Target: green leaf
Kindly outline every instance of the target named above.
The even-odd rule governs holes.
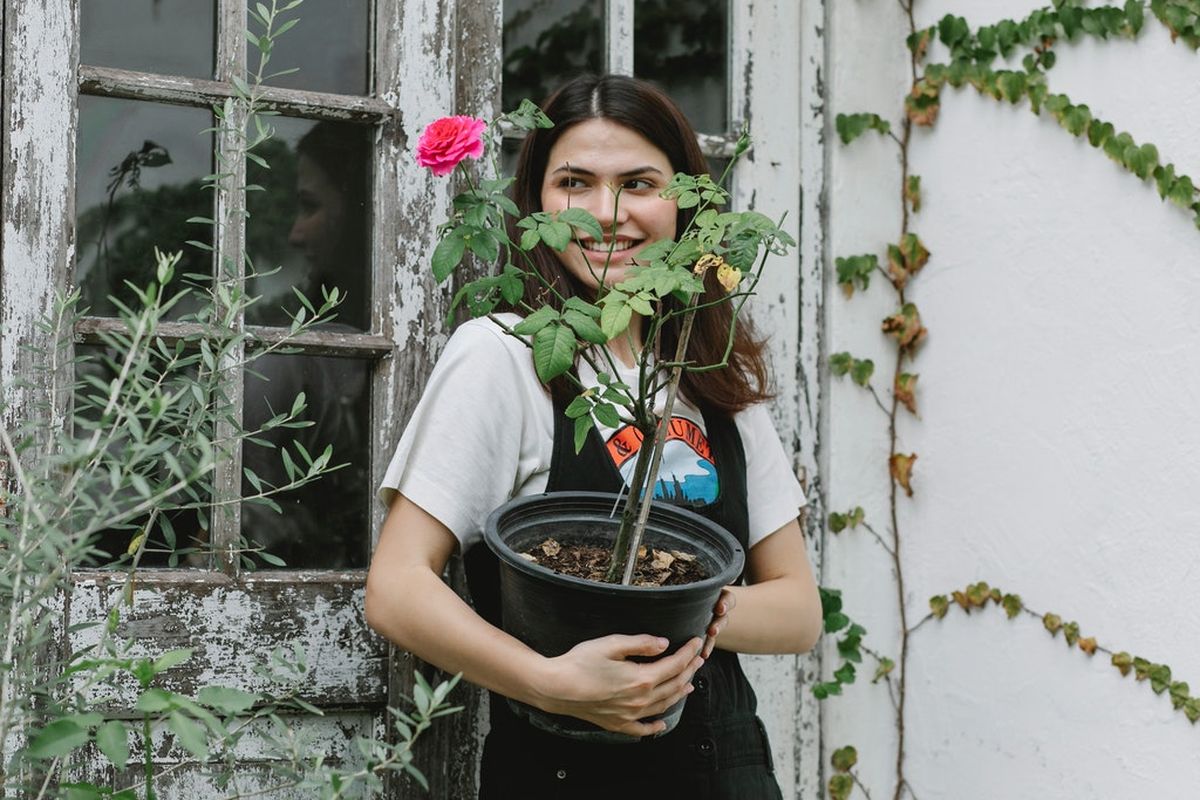
[[[857,762],[857,754],[856,749],[852,746],[845,746],[834,751],[831,758],[831,764],[836,771],[843,773],[847,772],[855,766]]]
[[[560,222],[539,223],[538,228],[542,241],[555,250],[560,252],[565,250],[570,244],[572,237],[572,229],[568,224]]]
[[[441,240],[435,248],[431,260],[432,271],[437,282],[442,282],[449,276],[462,260],[465,253],[466,242],[459,228],[454,230]]]
[[[589,212],[581,208],[568,208],[557,213],[557,220],[568,224],[577,229],[581,230],[597,241],[602,240],[604,235],[602,227],[598,220]]]
[[[89,732],[71,719],[58,719],[45,726],[32,739],[27,750],[29,756],[36,759],[49,759],[64,756],[81,747],[89,740]]]
[[[125,769],[129,756],[128,737],[127,730],[124,723],[115,720],[104,723],[96,730],[95,737],[96,743],[99,749],[118,771]]]
[[[828,525],[833,533],[839,533],[846,528],[847,524],[846,518],[843,514],[836,512],[829,513]]]
[[[945,617],[949,608],[949,599],[944,595],[936,595],[930,598],[929,603],[931,611],[935,618],[941,619]]]
[[[875,130],[882,134],[890,133],[890,123],[883,119],[878,114],[870,113],[857,113],[855,114],[838,114],[835,120],[835,127],[838,135],[844,144],[848,144],[869,130]]]
[[[472,233],[468,240],[470,250],[479,258],[485,262],[490,263],[498,259],[500,252],[500,245],[494,234],[486,230],[479,229]]]
[[[202,726],[176,709],[168,716],[168,725],[175,734],[179,743],[197,758],[202,761],[207,760],[209,751],[207,741],[207,737]]]
[[[538,377],[543,383],[547,383],[570,369],[574,363],[576,338],[572,330],[567,326],[560,323],[554,323],[540,329],[533,337],[533,358]]]
[[[605,298],[612,298],[620,294],[620,298],[605,302],[601,314],[601,328],[609,341],[626,330],[632,318],[632,310],[627,303],[629,296],[616,292],[610,292]]]
[[[848,800],[854,787],[853,778],[848,774],[840,773],[832,776],[829,781],[827,787],[828,793],[830,800]]]
[[[1001,604],[1004,609],[1006,614],[1009,619],[1015,618],[1020,612],[1023,607],[1023,604],[1019,596],[1015,594],[1005,594],[1002,599]]]
[[[594,425],[592,417],[588,413],[576,418],[574,424],[574,440],[575,452],[578,454],[582,449],[586,441],[588,435]]]
[[[607,403],[597,403],[593,410],[594,415],[597,421],[609,428],[618,428],[621,423],[617,410],[611,405]]]
[[[155,675],[175,667],[189,660],[193,654],[191,648],[181,648],[164,653],[153,662],[153,671]]]
[[[558,320],[559,316],[557,311],[547,306],[538,309],[513,326],[513,332],[520,335],[527,335],[536,334],[548,325]]]
[[[824,618],[825,633],[835,633],[851,624],[849,618],[844,614],[839,612],[835,612],[828,615]]]
[[[833,676],[841,683],[846,684],[850,684],[855,681],[856,673],[855,666],[851,663],[843,663],[840,668],[834,671]]]
[[[587,396],[583,395],[579,395],[574,398],[565,410],[565,416],[571,419],[576,419],[590,413],[592,405]]]
[[[520,238],[519,247],[523,250],[527,251],[536,247],[541,240],[540,235],[535,228],[525,229]]]
[[[219,686],[205,686],[200,689],[196,698],[199,703],[227,714],[238,714],[251,708],[262,699],[258,694],[234,688]]]
[[[563,312],[562,318],[565,323],[570,326],[579,338],[594,344],[602,344],[609,341],[604,332],[593,318],[575,309],[568,309]]]
[[[873,363],[870,359],[855,360],[851,370],[851,376],[855,383],[861,386],[867,386],[873,373],[874,367]]]
[[[892,659],[885,657],[880,657],[876,670],[872,679],[872,683],[876,683],[883,678],[890,674],[894,670],[895,663]]]
[[[160,713],[174,707],[174,694],[163,689],[153,688],[147,690],[141,694],[136,702],[135,707],[139,712],[150,714]]]
[[[836,376],[840,377],[846,375],[850,370],[854,362],[852,355],[848,352],[839,352],[830,356],[829,361],[831,372]]]

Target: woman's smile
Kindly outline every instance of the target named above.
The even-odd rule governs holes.
[[[656,241],[675,238],[677,207],[674,201],[663,199],[660,194],[674,172],[667,156],[648,140],[629,128],[606,119],[596,118],[578,123],[563,133],[551,149],[541,191],[542,210],[553,212],[573,208],[582,208],[596,217],[606,234],[600,239],[576,229],[574,244],[556,256],[566,269],[586,286],[597,287],[602,273],[606,284],[618,282],[643,248]]]

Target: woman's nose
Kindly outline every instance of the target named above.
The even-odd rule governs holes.
[[[597,208],[591,211],[605,229],[610,225],[619,225],[628,218],[626,204],[621,196],[620,189],[609,184],[605,184],[600,191],[593,193],[597,200]]]

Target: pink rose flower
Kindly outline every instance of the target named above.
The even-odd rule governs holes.
[[[461,115],[440,118],[431,123],[419,137],[416,152],[417,164],[429,168],[435,176],[446,176],[465,158],[477,158],[483,153],[484,145],[482,134],[486,126],[485,120]]]

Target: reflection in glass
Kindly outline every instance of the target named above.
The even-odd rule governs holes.
[[[138,564],[142,567],[205,566],[209,544],[208,524],[211,496],[206,477],[189,488],[168,498],[167,503],[175,508],[156,515],[153,529],[144,530],[151,514],[145,513],[131,517],[123,523],[101,531],[89,543],[93,550],[83,561],[87,567],[117,567],[131,563],[130,545],[141,532],[148,534]],[[117,351],[97,345],[76,345],[76,397],[73,408],[77,421],[96,422],[102,417],[98,404],[106,399],[99,397],[94,384],[84,382],[90,378],[109,386],[121,371],[122,359]],[[142,365],[144,383],[160,381],[164,392],[190,397],[185,385],[196,376],[192,365],[170,368],[158,349],[150,350],[149,362]],[[93,500],[102,508],[131,509],[141,503],[144,498],[130,484],[121,490]],[[162,459],[151,459],[139,473],[154,487],[173,479]],[[172,454],[185,472],[196,473],[201,453],[172,448]],[[124,443],[118,439],[109,449],[109,459],[124,466],[135,461],[123,451]],[[169,435],[181,435],[178,418],[168,414],[158,424],[170,426]],[[88,519],[79,521],[80,525],[95,524],[95,511],[87,510]],[[76,424],[79,435],[88,433]]]
[[[636,76],[656,83],[678,103],[698,132],[724,133],[728,125],[728,27],[729,5],[727,0],[640,0],[635,4],[634,25],[634,67]]]
[[[306,0],[299,8],[280,17],[276,27],[298,17],[300,21],[276,40],[264,74],[268,76],[277,72],[296,69],[288,74],[267,78],[265,82],[274,86],[320,92],[359,95],[370,94],[369,76],[370,40],[369,17],[372,3],[368,0]],[[260,55],[256,47],[248,44],[248,66],[253,73],[258,70]],[[247,26],[256,33],[262,33],[262,24],[250,18]]]
[[[84,64],[209,79],[213,78],[216,0],[80,0],[80,62]]]
[[[92,315],[112,316],[117,313],[110,294],[127,304],[135,297],[125,282],[144,287],[155,276],[155,246],[166,252],[181,250],[184,256],[175,273],[211,274],[212,253],[184,243],[190,240],[212,243],[212,226],[186,222],[190,217],[213,217],[213,196],[202,185],[202,178],[212,170],[212,136],[197,134],[213,124],[210,111],[108,98],[81,96],[79,100],[76,201],[77,219],[76,282]],[[189,298],[170,312],[172,319],[197,308],[198,298]]]
[[[244,425],[249,432],[258,429],[275,414],[289,411],[298,392],[304,393],[308,407],[301,416],[314,424],[301,428],[277,428],[255,437],[271,443],[270,447],[247,442],[243,451],[243,465],[266,484],[278,486],[289,482],[278,448],[295,439],[315,459],[331,444],[333,451],[331,464],[348,464],[339,470],[274,498],[282,509],[282,515],[259,503],[242,503],[242,530],[247,541],[284,560],[289,568],[354,568],[366,565],[369,536],[368,514],[371,491],[368,474],[370,425],[369,394],[371,362],[360,359],[326,357],[266,355],[254,362],[245,379]],[[294,445],[287,448],[297,466],[306,469],[305,460]],[[243,482],[243,496],[251,496],[257,491],[249,479]]]
[[[268,170],[252,161],[247,164],[249,182],[264,188],[248,194],[247,248],[254,270],[264,275],[248,280],[249,294],[262,298],[246,311],[248,324],[285,326],[291,323],[287,313],[300,306],[292,288],[300,290],[318,308],[322,302],[322,288],[338,288],[345,301],[336,309],[336,319],[330,326],[362,331],[370,328],[370,239],[369,212],[370,128],[350,124],[275,117],[276,136],[257,151],[270,165]]]
[[[707,158],[709,171],[713,180],[719,182],[722,187],[728,191],[732,191],[733,175],[732,170],[723,182],[721,181],[722,175],[728,167],[730,162],[729,158],[712,156]]]
[[[604,30],[604,0],[504,0],[503,55],[503,109],[515,109],[522,99],[527,98],[539,103],[561,84],[581,73],[600,73],[603,68]]]
[[[504,177],[514,177],[521,149],[524,142],[524,138],[517,138],[507,137],[502,140],[500,155],[500,160],[501,172]]]

